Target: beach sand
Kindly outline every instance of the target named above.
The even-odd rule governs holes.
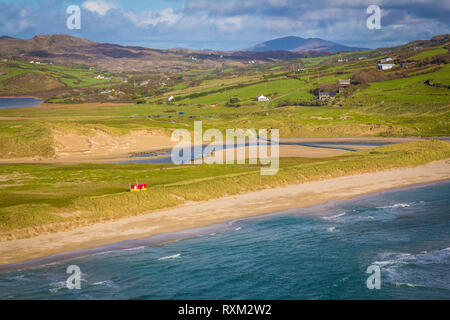
[[[294,208],[302,208],[320,204],[335,200],[344,200],[360,195],[388,189],[408,186],[416,184],[450,179],[450,159],[438,161],[421,166],[404,168],[347,176],[266,190],[200,202],[191,202],[175,208],[150,213],[135,217],[78,228],[74,230],[42,235],[27,239],[15,240],[0,243],[0,265],[16,263],[64,252],[88,249],[111,243],[127,240],[143,238],[154,235],[216,224],[245,217],[249,217]]]

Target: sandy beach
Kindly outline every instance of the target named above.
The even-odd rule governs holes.
[[[371,193],[387,189],[410,186],[416,184],[446,180],[450,179],[450,159],[437,161],[421,166],[396,169],[348,176],[265,190],[229,197],[200,202],[191,202],[175,208],[153,212],[143,215],[111,222],[97,224],[57,233],[40,235],[33,238],[9,241],[0,243],[0,265],[16,263],[60,253],[94,248],[103,245],[126,240],[137,239],[165,233],[211,225],[241,218],[254,216],[294,208],[303,208],[336,200],[345,200],[359,195]]]

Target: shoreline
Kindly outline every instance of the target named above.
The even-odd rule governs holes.
[[[37,106],[32,107],[28,106],[24,107],[16,107],[17,109],[26,108],[42,108],[46,107],[46,108],[50,107],[57,108],[67,108],[88,107],[104,107],[119,106],[133,105],[133,102],[95,102],[75,103],[71,104],[69,103],[63,104],[65,103],[55,103],[51,102],[46,104],[45,102],[47,98],[40,97],[36,96],[18,95],[13,95],[11,96],[0,96],[0,99],[4,98],[5,99],[30,99],[41,100]],[[9,109],[8,107],[3,109]]]
[[[416,185],[450,180],[450,158],[415,167],[408,167],[340,177],[269,189],[207,201],[187,203],[174,208],[161,210],[146,214],[110,222],[100,223],[74,229],[50,234],[43,234],[32,238],[0,242],[0,272],[12,271],[93,254],[113,249],[118,250],[142,245],[143,240],[148,246],[181,239],[176,237],[191,235],[199,235],[199,229],[208,230],[220,227],[232,226],[233,222],[274,214],[288,210],[306,208],[354,198],[359,196]]]
[[[207,226],[182,230],[161,234],[154,235],[149,237],[122,241],[103,245],[90,249],[69,251],[45,257],[12,264],[0,265],[0,273],[5,273],[39,268],[59,263],[68,262],[75,259],[79,259],[107,253],[111,252],[133,250],[141,248],[167,244],[170,243],[205,236],[229,232],[239,229],[246,224],[254,221],[258,221],[280,216],[297,215],[318,215],[328,209],[347,202],[352,202],[384,194],[414,189],[429,186],[442,184],[450,182],[450,180],[441,180],[402,187],[387,189],[371,193],[358,195],[349,199],[339,200],[334,200],[324,203],[302,208],[294,208],[253,216],[245,217]]]
[[[17,98],[23,99],[21,98],[31,98],[33,99],[45,101],[45,98],[41,97],[25,95],[13,95],[9,96],[0,96],[0,98],[6,98],[10,99]]]

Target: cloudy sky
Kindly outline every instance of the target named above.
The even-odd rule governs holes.
[[[21,38],[30,38],[37,34],[63,33],[103,42],[159,48],[186,47],[196,49],[212,49],[229,50],[244,49],[264,41],[283,36],[293,35],[307,38],[317,37],[348,45],[372,48],[395,45],[418,39],[427,39],[437,34],[450,33],[450,0],[248,0],[72,0],[0,0],[0,34]],[[374,4],[380,6],[382,13],[380,30],[368,30],[365,22],[369,16],[366,12],[367,7]],[[78,5],[81,9],[81,30],[68,30],[66,26],[67,15],[66,10],[69,5]]]

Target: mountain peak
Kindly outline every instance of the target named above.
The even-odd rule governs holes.
[[[261,43],[247,50],[261,52],[266,51],[278,51],[280,50],[296,52],[317,51],[329,51],[333,52],[344,51],[356,51],[365,50],[364,48],[350,47],[329,41],[318,38],[310,38],[306,39],[301,37],[295,36],[286,36]]]

